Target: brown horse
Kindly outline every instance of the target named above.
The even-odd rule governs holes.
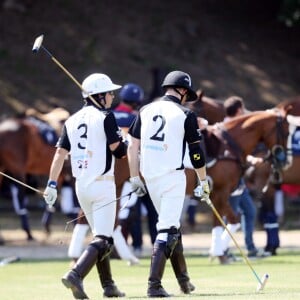
[[[269,161],[254,169],[248,171],[246,177],[249,188],[256,194],[256,198],[261,200],[261,208],[260,219],[266,231],[267,235],[265,250],[269,251],[273,254],[276,254],[276,249],[280,246],[279,233],[279,224],[278,219],[283,220],[283,211],[282,206],[283,194],[281,190],[281,184],[300,184],[300,176],[299,172],[300,164],[300,156],[298,155],[292,154],[291,163],[287,166],[277,171],[274,177],[274,169]],[[284,101],[278,104],[277,108],[286,109],[290,115],[300,116],[300,97],[298,96],[293,99]],[[263,152],[262,155],[266,155]]]
[[[226,115],[225,109],[222,101],[217,99],[215,99],[205,96],[201,90],[197,90],[197,96],[198,96],[196,100],[191,102],[188,102],[184,105],[186,106],[194,112],[199,117],[201,117],[207,120],[209,124],[215,124],[215,123],[223,121]]]
[[[22,182],[25,182],[27,174],[38,175],[45,175],[49,172],[51,160],[54,154],[54,146],[51,146],[44,142],[36,126],[25,119],[10,118],[5,120],[0,123],[0,170],[5,173],[9,173],[14,178]],[[19,204],[16,210],[21,219],[22,227],[27,234],[28,241],[32,239],[30,228],[27,215],[27,211],[24,202],[26,191],[24,187],[19,184],[17,194]]]
[[[217,158],[216,162],[212,167],[208,168],[208,174],[213,180],[213,187],[211,195],[211,199],[220,215],[226,216],[228,223],[235,225],[238,221],[227,200],[237,185],[239,180],[247,166],[246,159],[247,155],[252,154],[258,144],[262,141],[269,150],[278,143],[283,144],[287,137],[288,129],[288,124],[286,120],[286,111],[273,110],[250,113],[244,116],[237,117],[227,123],[209,126],[205,135],[205,139],[208,154]],[[223,257],[223,250],[221,246],[220,235],[216,234],[215,228],[222,226],[219,221],[214,215],[213,222],[213,241],[211,251],[212,256],[216,256]],[[278,136],[281,137],[279,142]]]
[[[214,124],[218,122],[222,122],[225,117],[225,109],[222,101],[205,96],[202,90],[197,90],[197,100],[190,102],[186,102],[185,106],[192,110],[197,116],[203,118],[207,120],[209,124]],[[187,168],[185,171],[187,178],[186,196],[193,198],[193,191],[198,181],[196,173],[193,169]]]
[[[9,118],[0,122],[0,171],[6,174],[7,173],[12,177],[20,181],[25,183],[26,179],[26,175],[48,176],[52,160],[55,150],[55,146],[46,143],[42,137],[36,124],[26,118]],[[18,199],[19,205],[17,213],[20,215],[22,227],[27,235],[27,239],[30,240],[33,238],[31,232],[24,200],[26,193],[26,189],[23,185],[18,185]],[[125,158],[124,160],[116,160],[116,170],[122,170],[122,172],[116,171],[116,183],[118,195],[119,195],[124,181],[129,178],[128,162]],[[60,184],[67,173],[70,174],[70,166],[66,164],[60,178]]]

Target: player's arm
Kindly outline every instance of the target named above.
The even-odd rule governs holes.
[[[113,113],[109,113],[106,117],[104,121],[104,128],[107,138],[108,143],[110,150],[115,157],[120,159],[126,157],[127,153],[127,145],[125,141],[123,141],[123,140],[120,129],[117,125],[115,118]]]

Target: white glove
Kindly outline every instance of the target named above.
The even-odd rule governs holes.
[[[143,182],[139,176],[135,176],[137,177],[132,177],[130,178],[130,182],[132,186],[132,188],[135,192],[138,197],[140,197],[144,196],[147,192],[146,188]]]
[[[201,198],[199,199],[202,201],[209,202],[210,188],[207,179],[200,181],[200,184],[194,189],[194,193],[195,197]]]
[[[45,201],[48,205],[50,208],[54,205],[57,198],[57,192],[56,185],[57,185],[55,181],[49,181],[47,186],[44,192],[43,198],[44,196]]]

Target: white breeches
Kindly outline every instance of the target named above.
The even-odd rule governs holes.
[[[92,231],[93,236],[100,235],[111,237],[113,233],[116,215],[116,189],[114,181],[112,180],[95,181],[88,185],[84,184],[80,185],[80,180],[76,180],[76,193],[81,207],[85,214],[87,220],[89,224]]]

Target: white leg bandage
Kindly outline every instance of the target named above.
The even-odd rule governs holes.
[[[121,225],[117,226],[113,233],[114,245],[117,252],[122,260],[127,260],[130,265],[138,264],[139,263],[139,259],[133,254],[126,241],[121,231]]]
[[[223,232],[223,227],[221,226],[217,226],[212,229],[212,239],[210,251],[209,251],[211,256],[213,257],[217,256],[221,256],[224,254],[222,245],[222,241],[221,237]]]
[[[274,203],[275,201],[274,208],[274,209],[276,216],[281,217],[284,215],[284,195],[282,190],[276,190],[274,197]]]
[[[72,188],[68,186],[65,186],[61,188],[61,199],[60,204],[62,213],[67,214],[72,213],[76,213],[76,211],[74,209],[73,193],[73,189]],[[77,211],[78,213],[78,209],[77,207]]]
[[[87,224],[76,224],[73,231],[71,241],[68,250],[68,257],[76,259],[79,258],[83,251],[84,247],[84,243],[89,227],[89,225]]]
[[[228,249],[231,239],[231,238],[228,232],[224,228],[224,230],[221,237],[223,250],[224,252],[227,248]],[[239,223],[235,224],[228,224],[227,227],[230,232],[231,233],[233,234],[238,231],[241,226],[241,224]]]

